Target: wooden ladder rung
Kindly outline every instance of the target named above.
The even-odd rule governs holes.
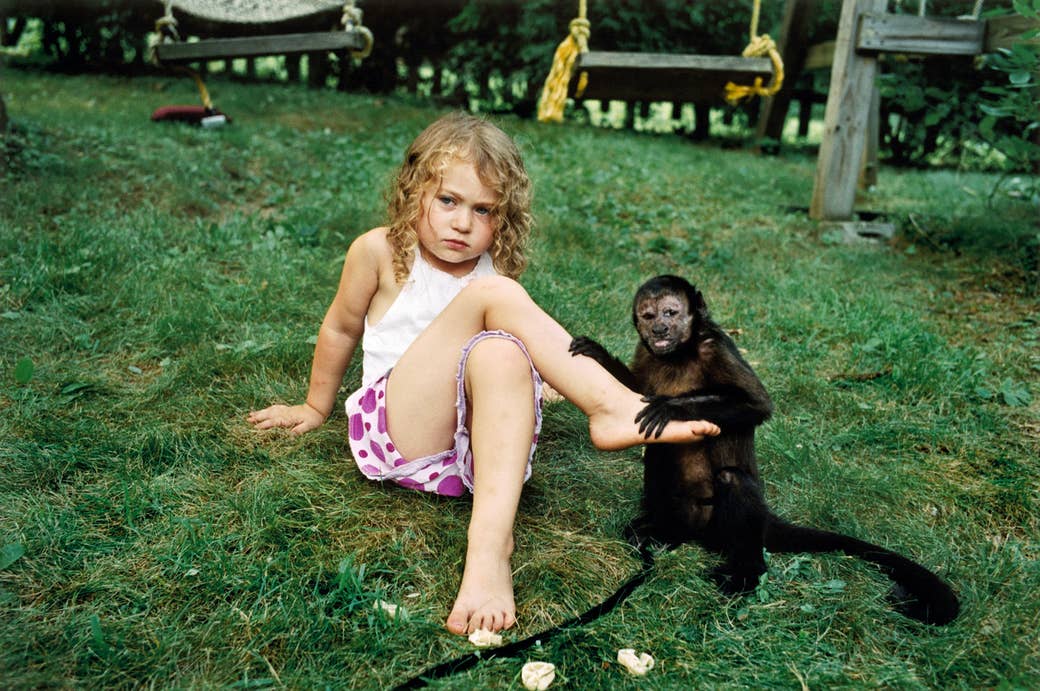
[[[365,44],[365,38],[357,31],[334,31],[215,39],[207,39],[194,42],[164,43],[156,46],[156,55],[161,63],[182,63],[273,55],[281,55],[344,50],[361,50]]]
[[[860,21],[856,48],[864,52],[887,52],[930,55],[977,55],[983,51],[986,23],[982,21],[935,18],[884,13],[863,15]]]

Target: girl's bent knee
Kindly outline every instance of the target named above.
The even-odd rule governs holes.
[[[467,360],[467,370],[491,371],[500,376],[507,374],[517,374],[526,377],[530,377],[531,365],[527,355],[518,343],[508,338],[496,337],[485,337],[474,344]]]
[[[461,295],[476,296],[492,301],[521,297],[527,297],[527,293],[517,281],[500,275],[478,277],[474,279],[462,289]]]

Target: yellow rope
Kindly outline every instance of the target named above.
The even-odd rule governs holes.
[[[758,57],[768,55],[772,62],[773,70],[773,78],[769,86],[763,86],[761,77],[756,77],[752,86],[740,85],[730,82],[725,85],[725,98],[732,106],[743,99],[755,96],[772,96],[781,88],[784,78],[783,63],[775,42],[768,34],[757,35],[760,7],[760,0],[754,0],[750,32],[750,41],[742,53],[743,57]]]
[[[353,0],[349,0],[344,6],[341,22],[346,31],[356,31],[361,35],[365,42],[365,44],[361,50],[351,51],[352,57],[361,60],[370,55],[374,44],[374,38],[372,33],[368,28],[363,25],[363,13],[361,9],[356,7]]]
[[[189,73],[196,83],[204,108],[208,111],[214,110],[212,102],[204,82],[198,72],[186,67],[179,67],[179,69]]]
[[[588,40],[590,36],[590,24],[586,17],[586,0],[580,0],[578,17],[570,22],[570,33],[557,47],[551,68],[544,85],[538,109],[538,120],[544,122],[562,122],[567,98],[567,92],[578,57],[588,51]],[[587,83],[587,73],[581,72],[575,95],[580,96],[583,92]]]
[[[160,62],[155,49],[159,43],[169,40],[176,41],[180,40],[177,29],[178,23],[172,12],[172,0],[164,0],[164,15],[155,22],[156,41],[150,47],[150,61],[160,67],[167,67]],[[186,66],[171,66],[172,70],[182,72],[192,77],[196,84],[204,108],[208,111],[213,111],[214,107],[207,88],[200,74],[196,71]]]

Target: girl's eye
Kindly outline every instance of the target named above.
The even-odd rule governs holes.
[[[450,205],[454,203],[454,199],[448,196],[442,196],[438,198],[440,202],[445,205]]]
[[[491,214],[491,209],[484,207],[479,207],[474,210],[478,215],[487,216]]]

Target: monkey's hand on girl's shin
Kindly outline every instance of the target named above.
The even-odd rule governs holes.
[[[591,338],[584,336],[574,337],[568,349],[573,356],[583,355],[592,358],[598,361],[611,357],[603,346]]]

